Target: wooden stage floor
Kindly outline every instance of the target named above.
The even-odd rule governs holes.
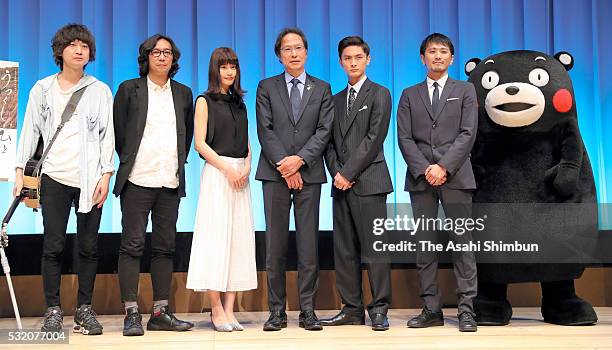
[[[585,327],[567,327],[548,324],[541,321],[539,308],[516,308],[510,325],[502,327],[479,327],[478,333],[460,333],[457,329],[456,309],[445,309],[445,326],[425,329],[410,329],[405,326],[408,318],[417,314],[420,310],[412,309],[408,310],[394,309],[389,312],[391,329],[385,332],[374,332],[367,326],[326,327],[323,331],[309,332],[297,327],[297,312],[289,312],[289,327],[279,332],[263,332],[261,328],[268,316],[268,312],[238,312],[237,317],[246,328],[244,332],[221,333],[212,331],[209,314],[180,314],[179,317],[196,323],[195,329],[184,333],[162,332],[147,332],[141,337],[122,337],[121,332],[123,316],[98,316],[104,327],[104,334],[100,336],[86,336],[79,334],[69,334],[70,345],[0,345],[5,349],[27,348],[60,349],[69,348],[92,349],[263,349],[310,349],[314,350],[329,349],[542,349],[612,349],[612,308],[596,307],[599,318],[598,325]],[[40,328],[41,318],[30,318],[23,319],[24,328]],[[0,319],[0,330],[15,328],[14,319]],[[319,317],[332,316],[336,311],[326,310],[317,312]],[[72,316],[64,317],[65,327],[72,326]],[[145,327],[149,315],[143,315]]]

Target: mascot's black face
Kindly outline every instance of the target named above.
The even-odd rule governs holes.
[[[469,77],[468,81],[474,84],[478,97],[479,111],[481,116],[485,111],[491,121],[500,126],[513,128],[529,126],[537,122],[543,115],[548,114],[566,113],[575,108],[573,100],[573,88],[568,72],[573,66],[573,58],[568,52],[561,52],[552,57],[541,52],[521,50],[505,52],[490,56],[482,60],[475,58],[468,61],[465,66],[465,72]]]

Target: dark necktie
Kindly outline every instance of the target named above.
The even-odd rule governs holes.
[[[440,96],[439,95],[439,88],[438,90],[439,84],[436,82],[433,83],[434,89],[432,97],[432,110],[434,117],[436,116],[439,103]]]
[[[298,85],[300,81],[296,78],[295,78],[291,80],[292,86],[290,96],[294,121],[297,122],[301,101],[301,97],[300,92],[298,88]]]
[[[347,107],[347,117],[348,117],[356,99],[356,93],[355,89],[351,87],[350,89]]]

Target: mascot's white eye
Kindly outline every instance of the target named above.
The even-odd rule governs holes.
[[[549,81],[549,75],[546,70],[545,70],[541,68],[534,68],[529,74],[529,81],[534,85],[538,87],[541,87],[546,85]]]
[[[484,88],[488,90],[492,89],[499,84],[499,76],[497,72],[495,71],[489,71],[484,74],[482,78],[481,83]]]

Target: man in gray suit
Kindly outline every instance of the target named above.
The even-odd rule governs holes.
[[[322,155],[329,141],[334,112],[330,85],[305,73],[304,67],[307,56],[308,44],[303,32],[296,28],[286,28],[279,33],[275,45],[275,52],[286,70],[279,75],[261,81],[257,88],[256,107],[258,137],[262,148],[255,179],[262,181],[266,222],[266,264],[270,317],[263,327],[264,331],[276,331],[287,326],[285,278],[287,247],[289,232],[289,215],[292,202],[294,206],[298,260],[298,286],[300,310],[299,325],[308,330],[322,330],[321,325],[314,312],[314,299],[318,284],[318,231],[321,184],[326,182]]]
[[[475,141],[477,126],[477,109],[475,89],[471,83],[455,80],[448,77],[448,66],[453,63],[454,49],[451,40],[442,34],[434,33],[423,40],[420,48],[421,60],[427,68],[427,77],[425,81],[404,90],[398,106],[398,139],[401,152],[408,166],[405,188],[410,194],[414,218],[436,218],[440,201],[448,219],[459,219],[471,217],[471,203],[475,182],[470,160],[470,152]],[[421,314],[408,321],[408,327],[417,328],[443,325],[444,321],[441,309],[439,292],[436,283],[438,262],[437,253],[420,249],[417,253],[417,269],[421,285],[420,293],[425,305]],[[477,290],[476,266],[474,252],[453,252],[454,272],[457,280],[459,301],[458,314],[460,331],[477,331],[472,302]],[[462,234],[449,232],[450,239],[457,243],[471,242],[471,231]],[[436,228],[417,232],[417,241],[433,240]]]
[[[336,285],[344,305],[340,313],[332,318],[321,320],[323,326],[364,324],[364,308],[362,298],[362,275],[361,270],[362,254],[372,235],[372,223],[375,218],[386,218],[386,202],[387,194],[392,192],[393,188],[387,165],[384,157],[383,144],[389,128],[391,111],[391,97],[388,89],[369,80],[366,75],[366,68],[370,61],[370,47],[360,36],[350,36],[341,40],[338,45],[338,51],[340,62],[348,77],[348,86],[334,96],[335,116],[332,132],[332,137],[325,156],[328,169],[334,181],[332,190],[334,226],[334,256],[336,275]],[[390,264],[386,261],[371,262],[365,259],[368,264],[368,273],[372,294],[372,300],[368,307],[368,312],[372,322],[372,329],[382,331],[389,329],[387,313],[391,300]]]

